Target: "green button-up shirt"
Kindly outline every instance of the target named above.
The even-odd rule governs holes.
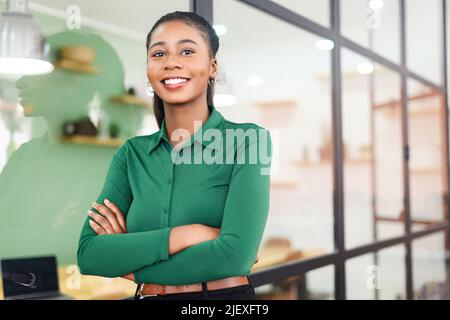
[[[171,144],[166,131],[164,118],[160,130],[153,134],[131,138],[117,149],[110,164],[104,185],[96,202],[103,203],[104,199],[108,199],[117,205],[125,216],[128,233],[97,235],[89,225],[90,216],[86,219],[80,235],[77,258],[81,273],[109,277],[116,277],[134,272],[136,283],[154,283],[170,285],[189,284],[249,274],[256,258],[268,216],[269,206],[270,162],[272,151],[270,134],[267,130],[253,123],[236,123],[226,120],[213,106],[209,106],[211,112],[206,122],[177,151]],[[221,229],[217,238],[191,246],[173,255],[169,255],[169,238],[172,227],[195,223],[204,224]]]

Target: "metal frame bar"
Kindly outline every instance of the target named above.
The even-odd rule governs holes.
[[[409,162],[409,149],[408,126],[408,105],[407,76],[406,72],[400,72],[401,82],[401,104],[402,140],[403,166],[402,170],[403,174],[404,202],[404,209],[405,215],[404,219],[405,245],[405,258],[406,296],[409,301],[413,296],[413,284],[412,255],[411,221],[410,210],[410,197]],[[407,66],[406,29],[406,13],[405,0],[399,0],[400,2],[399,12],[400,16],[400,38],[401,66],[402,70],[406,70]]]
[[[443,52],[442,61],[443,69],[442,80],[443,78],[444,95],[443,99],[444,103],[444,116],[447,121],[444,121],[444,130],[446,133],[447,139],[445,139],[445,153],[446,157],[445,162],[445,172],[447,179],[447,192],[446,197],[447,207],[446,218],[448,222],[449,216],[449,197],[448,193],[450,189],[450,144],[448,135],[449,131],[449,112],[448,108],[449,104],[448,89],[448,76],[447,72],[448,64],[447,53],[448,55],[447,28],[448,23],[447,18],[447,0],[442,0],[442,9],[443,14],[442,18],[443,22],[443,29],[442,36]],[[450,223],[446,241],[447,245],[448,245],[447,250],[450,250]]]
[[[250,276],[256,286],[277,282],[292,276],[300,275],[312,270],[331,265],[335,266],[335,299],[340,300],[346,298],[345,262],[349,259],[370,253],[375,253],[383,249],[398,245],[405,244],[406,292],[407,299],[413,299],[412,241],[419,238],[436,233],[443,232],[447,235],[447,241],[450,233],[449,214],[449,207],[447,202],[446,222],[418,231],[411,230],[409,175],[409,152],[407,107],[408,103],[407,86],[407,79],[414,79],[432,88],[443,95],[445,122],[444,126],[447,133],[449,129],[448,116],[448,97],[447,86],[448,82],[447,67],[447,36],[446,0],[442,0],[443,16],[443,85],[437,84],[408,69],[407,65],[405,0],[399,0],[399,6],[401,53],[400,63],[396,63],[374,52],[343,36],[340,29],[340,0],[329,0],[330,27],[325,27],[303,16],[269,0],[235,0],[321,37],[330,39],[336,44],[331,56],[332,62],[332,123],[334,138],[333,155],[334,213],[334,240],[335,252],[314,258],[290,262],[282,265],[257,271]],[[404,225],[405,235],[385,240],[380,240],[361,246],[349,249],[345,249],[344,210],[343,152],[342,129],[342,90],[341,67],[341,51],[343,47],[350,50],[393,70],[400,74],[401,80],[401,92],[403,163],[404,204],[405,216]],[[204,16],[212,25],[213,19],[213,0],[190,0],[190,10]],[[449,166],[450,162],[449,153],[449,138],[447,134],[444,143],[446,168],[445,169],[447,187],[450,191]]]
[[[442,73],[442,78],[444,90],[443,100],[444,110],[444,132],[446,139],[444,139],[445,149],[445,171],[446,183],[445,206],[445,220],[448,222],[450,216],[449,212],[450,208],[449,201],[450,179],[450,156],[449,127],[449,113],[448,106],[449,108],[448,85],[448,75],[447,71],[448,65],[447,53],[448,55],[447,28],[448,23],[447,16],[447,0],[442,0],[442,19],[443,23],[442,42],[442,64],[443,68]],[[446,231],[445,241],[446,243],[446,260],[447,266],[450,262],[450,223],[448,223],[448,227]],[[450,282],[450,268],[446,268],[446,281]]]
[[[332,91],[332,121],[333,143],[333,195],[334,239],[334,244],[335,250],[339,253],[337,259],[334,272],[335,276],[335,300],[344,300],[346,296],[346,277],[345,258],[342,254],[345,250],[345,233],[344,200],[344,193],[343,152],[344,148],[343,144],[342,121],[342,98],[341,49],[340,28],[340,0],[329,0],[330,10],[330,23],[335,39],[334,48],[331,55],[332,62],[331,67],[332,81],[331,85]]]
[[[190,0],[190,11],[196,13],[200,15],[204,18],[211,24],[212,24],[213,20],[213,0]]]

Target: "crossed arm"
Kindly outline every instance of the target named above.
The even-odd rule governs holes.
[[[121,276],[139,283],[156,283],[170,285],[188,284],[219,279],[227,277],[247,274],[255,260],[267,219],[269,203],[269,188],[270,176],[261,174],[262,164],[235,164],[230,182],[228,195],[226,200],[221,228],[217,229],[199,224],[173,227],[150,231],[128,234],[124,223],[132,195],[123,185],[128,183],[126,172],[126,144],[116,152],[109,170],[104,189],[93,207],[98,213],[91,210],[82,231],[78,252],[78,263],[82,274],[93,274],[112,277]],[[268,140],[268,151],[271,152],[270,134]],[[248,150],[249,144],[240,147]],[[112,201],[104,203],[106,198]]]
[[[81,231],[77,253],[78,265],[82,274],[96,275],[110,277],[126,276],[132,272],[150,265],[169,259],[169,255],[174,254],[193,244],[211,239],[218,234],[218,229],[200,225],[189,225],[177,227],[172,227],[142,232],[128,233],[125,222],[127,213],[132,201],[132,194],[127,175],[127,142],[116,151],[108,169],[106,180],[102,190],[96,201],[92,205]]]
[[[88,216],[92,218],[89,222],[90,226],[97,235],[118,234],[126,234],[127,230],[124,216],[119,208],[113,203],[106,198],[104,204],[99,204],[95,202],[91,205],[101,214],[99,214],[91,210],[87,210]],[[220,229],[200,224],[188,224],[171,228],[169,239],[169,255],[173,255],[186,248],[201,242],[211,240],[218,236]],[[122,277],[135,282],[134,273],[129,273],[121,276]]]

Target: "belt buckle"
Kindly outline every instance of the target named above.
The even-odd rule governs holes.
[[[146,297],[150,297],[157,296],[157,294],[153,294],[143,295],[142,292],[144,284],[140,284],[138,292],[139,298],[140,299],[142,299]]]

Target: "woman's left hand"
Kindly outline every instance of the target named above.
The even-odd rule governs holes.
[[[92,229],[98,234],[114,234],[127,233],[126,225],[124,217],[120,209],[112,202],[105,199],[104,204],[99,204],[95,202],[92,203],[92,207],[96,209],[100,214],[94,212],[90,210],[87,210],[88,215],[92,218],[89,222]]]
[[[120,209],[113,203],[105,198],[104,205],[93,202],[92,207],[102,214],[98,214],[90,210],[87,211],[89,216],[91,217],[90,224],[91,228],[98,234],[116,234],[127,233],[126,223],[123,215]],[[134,275],[132,272],[121,277],[134,282]]]

